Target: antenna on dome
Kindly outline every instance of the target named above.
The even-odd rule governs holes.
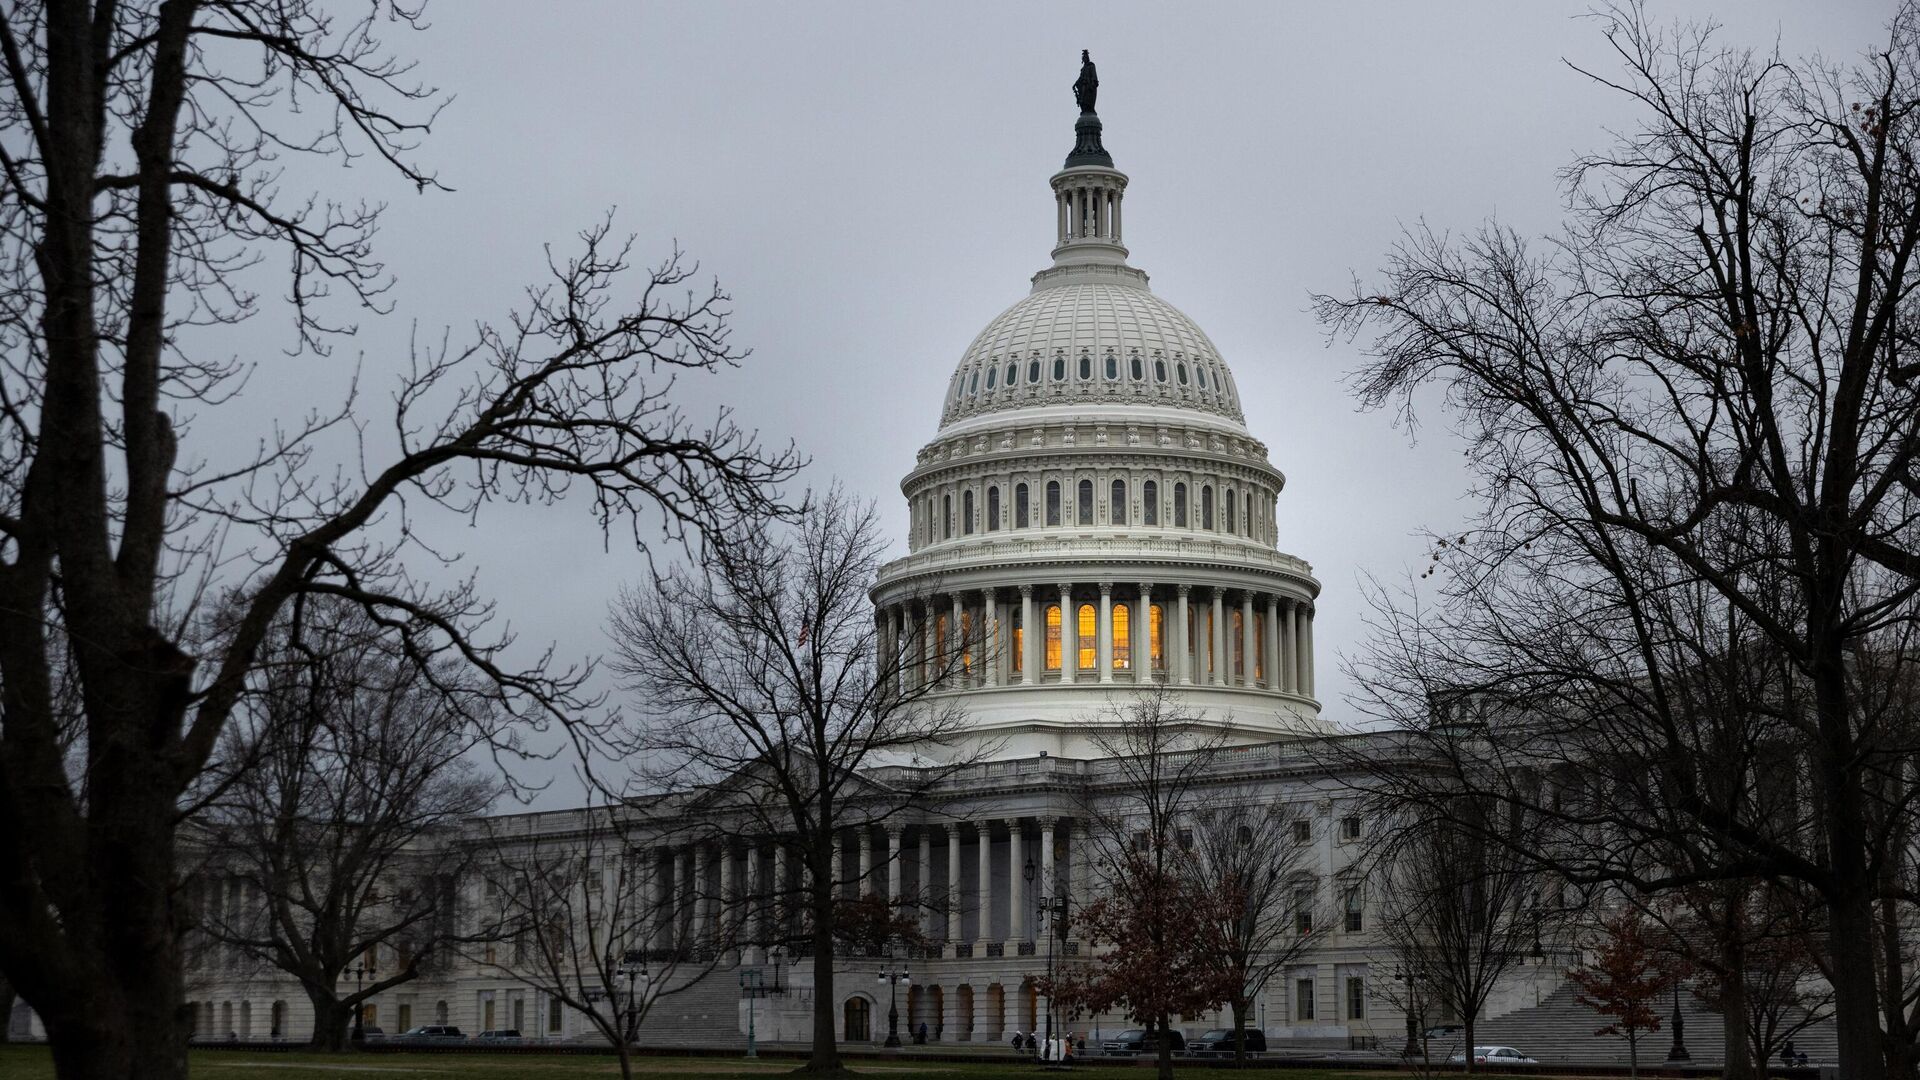
[[[1081,114],[1075,124],[1076,142],[1073,150],[1066,159],[1064,167],[1069,169],[1081,166],[1102,166],[1111,169],[1114,165],[1113,159],[1101,144],[1102,125],[1095,108],[1099,83],[1096,67],[1090,56],[1089,50],[1083,49],[1079,75],[1072,87]]]

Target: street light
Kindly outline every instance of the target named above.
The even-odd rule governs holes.
[[[897,1029],[897,985],[910,979],[910,973],[895,956],[893,947],[889,944],[887,962],[878,973],[878,981],[889,985],[889,1033],[884,1043],[887,1048],[897,1048],[902,1045]]]
[[[1673,1003],[1672,1022],[1673,1042],[1666,1059],[1670,1062],[1681,1062],[1690,1061],[1690,1054],[1684,1044],[1684,1023],[1680,1007],[1680,984],[1676,979],[1673,989]]]
[[[742,995],[749,1002],[749,1028],[745,1057],[750,1058],[757,1058],[754,1000],[768,992],[763,972],[758,969],[745,969],[740,972],[739,979]]]
[[[637,1041],[637,997],[635,991],[636,979],[650,985],[651,978],[644,950],[627,949],[616,966],[612,961],[611,949],[608,955],[608,967],[618,975],[623,975],[627,981],[627,1022],[625,1026],[625,1042],[630,1045]]]
[[[1041,1056],[1044,1061],[1053,1053],[1053,1039],[1056,996],[1054,992],[1055,964],[1054,939],[1067,921],[1069,909],[1069,896],[1063,892],[1053,896],[1034,892],[1036,914],[1044,918],[1047,924],[1047,1010]],[[1032,860],[1028,858],[1023,871],[1023,879],[1031,886],[1036,877],[1036,867]],[[1052,887],[1058,883],[1047,881],[1046,886]]]
[[[367,973],[367,967],[363,961],[353,969],[356,982],[353,1031],[352,1040],[356,1043],[364,1043],[364,1003],[358,1000],[361,991],[363,978]]]

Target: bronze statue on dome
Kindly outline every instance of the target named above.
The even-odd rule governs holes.
[[[1094,114],[1098,87],[1098,80],[1095,67],[1088,50],[1083,49],[1081,70],[1073,88],[1076,100],[1083,114]]]

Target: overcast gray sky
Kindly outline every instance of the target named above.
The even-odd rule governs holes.
[[[259,393],[267,402],[326,392],[362,353],[367,386],[382,389],[405,356],[408,333],[499,319],[541,268],[543,243],[558,247],[611,206],[648,259],[678,241],[734,294],[738,341],[756,350],[749,366],[687,396],[696,405],[725,400],[770,439],[794,438],[815,460],[808,479],[879,499],[896,536],[906,533],[898,482],[935,428],[946,379],[974,333],[1025,292],[1053,239],[1049,177],[1072,144],[1072,83],[1082,47],[1099,63],[1105,143],[1130,179],[1126,226],[1134,264],[1208,332],[1236,373],[1251,427],[1289,479],[1280,501],[1281,548],[1310,560],[1321,580],[1318,687],[1333,720],[1352,720],[1336,661],[1363,633],[1357,583],[1364,573],[1393,579],[1424,562],[1423,528],[1447,529],[1465,515],[1458,450],[1437,425],[1411,440],[1380,415],[1357,413],[1340,380],[1359,358],[1347,344],[1328,345],[1306,310],[1307,296],[1371,274],[1404,222],[1468,230],[1493,215],[1527,233],[1549,232],[1560,215],[1555,169],[1633,119],[1623,100],[1570,70],[1564,60],[1614,71],[1585,3],[1419,4],[801,4],[454,1],[432,7],[430,32],[390,37],[426,79],[457,95],[419,154],[455,191],[420,196],[371,165],[310,177],[329,191],[391,200],[379,250],[398,279],[395,317],[363,321],[358,341],[329,362],[304,359]],[[629,547],[604,548],[584,505],[545,509],[499,507],[449,536],[528,644],[554,640],[564,656],[600,652],[606,597],[644,570]],[[1662,17],[1718,17],[1725,42],[1850,57],[1880,38],[1891,3],[1652,2]],[[285,343],[284,324],[249,327],[263,347]]]

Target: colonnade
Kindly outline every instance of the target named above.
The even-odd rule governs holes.
[[[1121,205],[1123,185],[1116,184],[1111,178],[1090,176],[1077,182],[1072,179],[1058,180],[1055,185],[1057,220],[1057,244],[1076,239],[1105,239],[1120,244],[1122,233]]]
[[[897,659],[902,678],[920,686],[933,679],[955,689],[1071,682],[1139,682],[1150,678],[1179,685],[1263,689],[1311,697],[1314,692],[1311,604],[1291,596],[1248,589],[1104,582],[1091,586],[1070,583],[964,590],[883,605],[878,611],[884,656]]]

